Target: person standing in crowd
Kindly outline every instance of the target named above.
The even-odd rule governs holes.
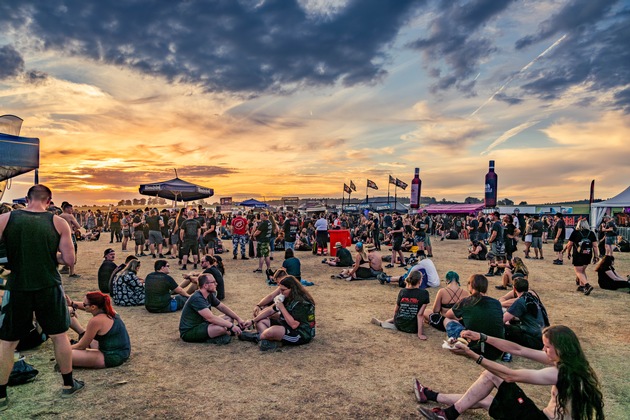
[[[236,217],[233,218],[230,225],[231,227],[231,231],[233,247],[233,259],[237,259],[239,245],[241,252],[241,259],[246,260],[250,259],[246,255],[248,221],[243,216],[242,211],[238,211]]]
[[[299,228],[299,224],[293,213],[289,212],[286,218],[283,223],[282,228],[284,232],[284,242],[285,250],[290,249],[295,249],[295,243]]]
[[[495,211],[490,215],[492,223],[491,228],[491,234],[488,241],[491,245],[491,249],[492,253],[496,256],[505,256],[505,244],[504,239],[503,228],[502,224],[500,220],[500,215],[499,211]]]
[[[131,236],[131,225],[132,221],[131,217],[129,213],[125,211],[121,220],[122,238],[122,251],[125,252],[127,251],[127,246],[129,239]]]
[[[590,229],[589,222],[585,219],[581,219],[578,223],[576,228],[572,233],[565,248],[569,260],[573,255],[573,264],[576,276],[577,291],[582,292],[586,295],[590,295],[594,288],[588,282],[586,272],[586,268],[591,262],[595,263],[599,260],[598,256],[597,239],[594,233]]]
[[[328,228],[328,223],[323,212],[319,217],[315,222],[314,227],[316,232],[317,250],[317,255],[327,255]]]
[[[199,256],[199,239],[201,236],[201,225],[195,217],[195,211],[189,210],[187,213],[187,219],[182,224],[180,230],[180,241],[182,244],[182,263],[181,270],[186,270],[189,255],[192,251],[192,255],[195,269],[197,267]]]
[[[72,233],[71,238],[73,244],[75,255],[75,263],[76,265],[76,258],[78,249],[76,237],[77,233],[75,233],[80,231],[80,226],[75,217],[73,213],[73,205],[67,202],[62,202],[62,212],[59,216],[66,221],[70,227]],[[81,276],[75,273],[75,265],[73,264],[71,265],[65,265],[60,272],[60,274],[69,274],[69,278],[80,278]]]
[[[114,239],[118,242],[121,242],[122,238],[121,228],[122,230],[121,221],[121,214],[116,207],[109,215],[110,240],[110,243],[113,243]]]
[[[617,227],[613,219],[610,216],[606,215],[603,218],[604,222],[606,223],[604,227],[605,237],[605,254],[613,257],[613,251],[616,240],[617,232]]]
[[[557,212],[554,216],[555,220],[555,234],[553,242],[553,248],[556,253],[557,258],[553,262],[553,264],[558,265],[563,265],[563,255],[564,243],[566,235],[566,226],[565,222],[561,213]]]
[[[537,213],[533,217],[534,221],[532,227],[532,246],[534,250],[535,259],[544,259],[543,254],[543,237],[544,225]]]
[[[206,225],[207,227],[203,237],[206,249],[206,253],[211,256],[215,256],[214,255],[215,248],[218,240],[217,227],[217,221],[214,215],[214,211],[210,209],[206,211],[206,218],[207,216]]]
[[[404,233],[404,226],[402,221],[398,212],[393,212],[393,224],[390,229],[390,233],[392,236],[392,253],[391,262],[385,267],[389,268],[393,267],[396,263],[398,258],[400,263],[399,267],[406,267],[406,264],[404,256],[402,252],[402,245]]]
[[[149,232],[148,238],[149,240],[150,252],[153,258],[157,258],[156,251],[156,246],[160,258],[164,258],[164,255],[162,253],[163,242],[163,238],[161,230],[164,225],[163,219],[158,213],[157,209],[151,209],[148,216],[145,220],[148,226]]]
[[[104,260],[99,268],[97,278],[98,276],[98,284],[99,290],[103,293],[110,293],[109,285],[111,276],[114,271],[117,267],[117,265],[114,261],[116,255],[115,251],[111,248],[107,248],[104,252],[103,256]]]
[[[267,213],[263,212],[261,215],[261,220],[253,234],[256,239],[257,245],[257,253],[259,261],[259,267],[253,271],[256,272],[262,272],[263,262],[265,263],[267,270],[270,270],[271,261],[270,258],[270,240],[273,228]]]
[[[136,210],[135,215],[132,220],[132,225],[134,234],[135,250],[135,257],[142,257],[147,255],[144,252],[144,241],[145,243],[144,228],[145,224],[144,221],[144,216],[141,210]]]
[[[5,243],[7,250],[7,268],[11,271],[5,287],[10,293],[4,297],[3,318],[0,328],[0,411],[8,409],[7,385],[13,366],[14,351],[20,340],[30,332],[34,313],[44,333],[52,339],[63,382],[62,396],[70,396],[84,388],[84,383],[73,378],[72,365],[72,349],[66,332],[71,324],[57,264],[74,265],[75,257],[69,224],[61,218],[46,211],[52,199],[52,191],[47,187],[38,183],[27,191],[27,208],[0,215],[0,237]]]

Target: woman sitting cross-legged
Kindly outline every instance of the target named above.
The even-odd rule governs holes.
[[[507,290],[512,287],[512,280],[516,277],[520,277],[528,279],[529,272],[523,261],[520,257],[513,257],[508,263],[504,270],[502,277],[502,284],[494,287],[499,290]]]
[[[371,322],[384,328],[398,330],[409,333],[417,333],[419,340],[426,340],[427,338],[423,332],[423,314],[430,300],[428,292],[424,289],[419,288],[423,274],[419,271],[414,271],[405,279],[406,287],[399,292],[395,308],[394,317],[385,321],[381,321],[376,318],[372,318]]]
[[[445,276],[446,282],[446,286],[440,289],[437,294],[431,311],[427,310],[424,313],[424,318],[429,325],[441,331],[445,331],[444,323],[443,323],[445,314],[457,303],[470,295],[468,291],[461,287],[458,273],[450,271]]]
[[[145,301],[145,293],[144,280],[137,275],[141,264],[139,260],[131,260],[127,265],[115,278],[112,282],[111,296],[114,304],[121,306],[135,306],[144,305]]]
[[[130,357],[131,346],[129,336],[125,325],[120,317],[112,308],[110,297],[100,292],[91,292],[86,294],[81,306],[77,305],[79,309],[83,309],[92,315],[79,342],[72,346],[72,367],[101,368],[106,368],[118,366],[125,362]]]
[[[292,276],[288,276],[281,279],[278,284],[278,288],[273,299],[274,304],[259,311],[253,319],[246,322],[245,326],[255,325],[258,333],[242,332],[238,339],[260,343],[260,351],[271,351],[276,350],[280,342],[290,345],[299,345],[309,343],[315,336],[315,302],[307,290]],[[280,314],[278,319],[272,318],[276,314]]]

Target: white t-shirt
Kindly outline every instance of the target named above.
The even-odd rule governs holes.
[[[409,270],[408,275],[412,273],[410,272],[423,270],[423,276],[425,272],[427,276],[427,283],[428,287],[439,287],[440,283],[440,278],[438,274],[435,266],[433,262],[429,259],[424,259],[415,265]]]
[[[314,225],[316,231],[327,231],[328,229],[328,223],[326,219],[325,218],[321,218],[317,220],[316,221]]]

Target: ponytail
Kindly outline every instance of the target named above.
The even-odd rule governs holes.
[[[99,291],[94,292],[90,292],[85,295],[89,303],[94,305],[103,310],[105,314],[107,314],[110,318],[114,318],[116,314],[112,306],[110,296],[102,293]]]

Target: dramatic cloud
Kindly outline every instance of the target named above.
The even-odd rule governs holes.
[[[407,0],[388,2],[377,0],[355,0],[324,14],[325,3],[303,8],[304,2],[282,0],[250,1],[218,0],[210,2],[195,1],[155,2],[147,0],[128,2],[87,2],[80,0],[40,2],[20,0],[7,0],[0,7],[0,25],[25,32],[39,39],[44,48],[64,54],[87,57],[94,61],[129,67],[146,74],[162,76],[173,82],[179,81],[203,86],[206,90],[215,92],[228,91],[252,96],[264,92],[288,92],[303,86],[327,86],[340,82],[347,86],[378,81],[385,73],[384,65],[387,60],[384,49],[395,37],[409,15],[409,8],[422,2]]]
[[[23,72],[24,68],[24,61],[21,55],[15,48],[10,45],[0,46],[0,80],[6,79],[10,77],[14,77],[18,75]]]

